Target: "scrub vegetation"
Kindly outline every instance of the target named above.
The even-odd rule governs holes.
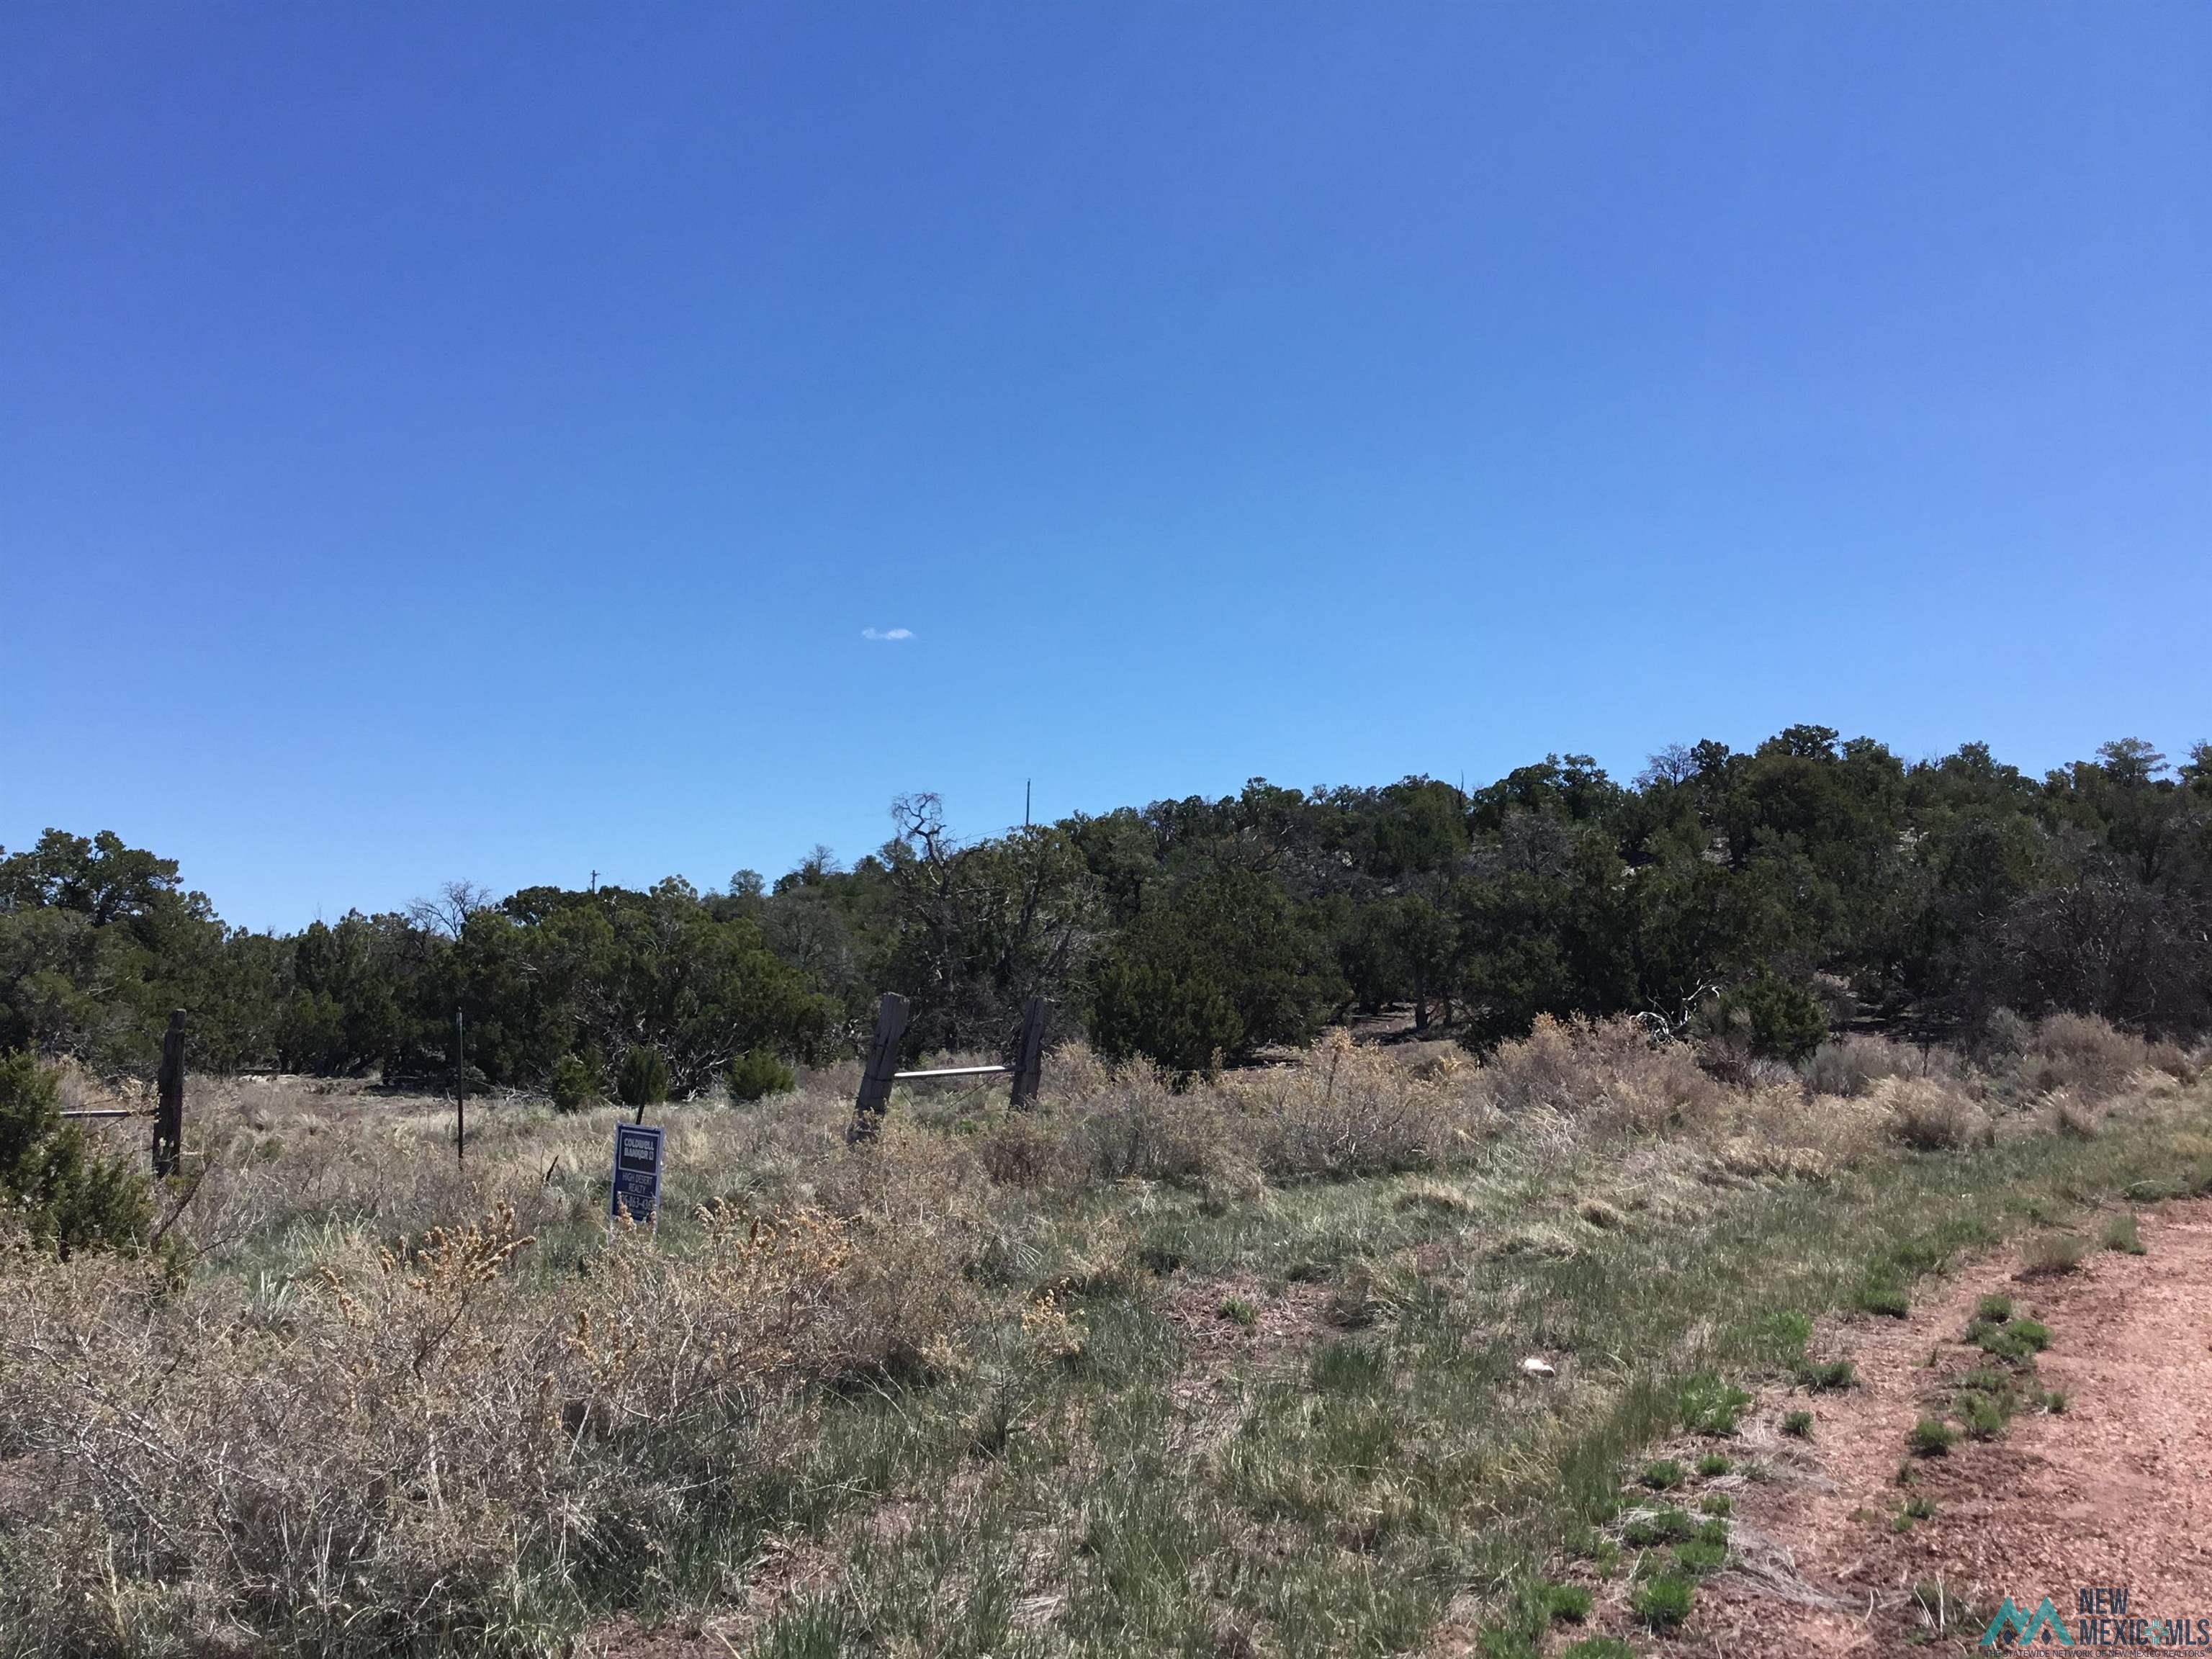
[[[2191,1054],[2065,1015],[1983,1061],[1913,1050],[1914,1079],[1984,1127],[1954,1142],[1899,1133],[1894,1091],[1823,1092],[1818,1065],[1744,1073],[1632,1021],[1539,1021],[1478,1061],[1455,1042],[1357,1045],[1340,1030],[1276,1064],[1193,1079],[1069,1043],[1050,1056],[1040,1108],[1012,1114],[997,1090],[902,1086],[879,1140],[847,1146],[854,1063],[806,1072],[788,1093],[645,1108],[668,1127],[668,1203],[657,1231],[605,1224],[611,1129],[635,1107],[507,1095],[472,1105],[466,1162],[453,1158],[451,1105],[341,1082],[248,1079],[198,1085],[182,1176],[144,1185],[140,1125],[84,1133],[71,1166],[120,1228],[62,1249],[40,1157],[19,1158],[0,1260],[0,1651],[14,1654],[562,1652],[653,1636],[745,1655],[1400,1654],[1456,1630],[1483,1653],[1625,1652],[1696,1630],[1700,1584],[1730,1559],[1727,1494],[1753,1390],[1808,1375],[1815,1324],[2013,1234],[2031,1238],[2110,1198],[2136,1206],[2212,1184],[2212,1090]],[[2041,1330],[1994,1306],[1975,1325],[1991,1364],[1955,1401],[1971,1431],[2019,1404]],[[47,1141],[52,1100],[108,1097],[83,1071],[17,1064]],[[1631,1642],[1576,1632],[1597,1602]],[[2058,1088],[2088,1134],[2057,1121]]]
[[[2141,1243],[2128,1216],[2212,1179],[2212,749],[2177,768],[2135,739],[2034,781],[1974,745],[1926,763],[1802,726],[1741,754],[1714,742],[1668,750],[1628,787],[1582,757],[1551,757],[1470,792],[1435,781],[1166,802],[957,843],[932,797],[898,801],[891,840],[848,868],[821,848],[775,883],[474,890],[278,936],[232,929],[154,853],[58,830],[0,861],[0,1655],[562,1653],[662,1641],[760,1656],[894,1655],[1616,1653],[1697,1629],[1700,1589],[1733,1559],[1727,1491],[1764,1473],[1740,1441],[1759,1388],[1852,1389],[1850,1364],[1811,1349],[1819,1320],[1907,1316],[1927,1274],[2016,1233],[2034,1273],[2088,1273]],[[1013,1113],[1000,1087],[902,1086],[876,1139],[845,1136],[874,997],[909,998],[907,1058],[1002,1060],[1030,998],[1055,1010],[1041,1102]],[[1913,1438],[1923,1457],[2060,1399],[2031,1385],[2046,1330],[2003,1308],[1972,1328],[1988,1363]],[[64,1120],[69,1105],[143,1107],[169,1010],[188,1012],[184,1168],[149,1182],[143,1120]],[[666,1198],[656,1228],[607,1222],[611,1128],[637,1118],[666,1127]],[[454,1146],[450,1079],[471,1095],[465,1159]]]

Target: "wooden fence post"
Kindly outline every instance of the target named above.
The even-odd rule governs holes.
[[[185,1060],[185,1010],[172,1011],[163,1040],[158,1080],[158,1104],[155,1122],[152,1151],[153,1172],[157,1178],[173,1175],[179,1168],[182,1138]]]
[[[900,1045],[909,1017],[907,999],[895,993],[884,993],[879,1000],[876,1028],[857,1097],[854,1119],[848,1133],[848,1143],[875,1139],[887,1109],[897,1067]]]
[[[1027,1004],[1014,1064],[1011,1104],[1016,1110],[1029,1110],[1036,1104],[1041,1085],[1042,1057],[1048,1006],[1042,997],[1032,997]]]

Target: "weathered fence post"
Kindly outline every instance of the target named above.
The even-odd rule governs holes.
[[[856,1101],[854,1119],[848,1133],[848,1143],[873,1139],[878,1135],[887,1109],[897,1068],[899,1049],[908,1017],[908,1000],[896,993],[884,993],[879,1000],[876,1027]]]
[[[156,1178],[173,1175],[179,1168],[182,1138],[185,1011],[179,1009],[171,1012],[164,1036],[158,1079],[158,1103],[153,1133],[152,1167]]]
[[[1013,1109],[1028,1110],[1036,1106],[1040,1091],[1042,1052],[1048,1006],[1042,997],[1032,997],[1027,1004],[1014,1064],[1011,1102]]]

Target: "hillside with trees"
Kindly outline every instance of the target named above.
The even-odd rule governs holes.
[[[2212,1029],[2212,744],[2179,766],[2135,738],[2035,779],[1972,743],[1936,760],[1905,761],[1877,741],[1798,725],[1742,753],[1711,741],[1668,749],[1628,784],[1579,755],[1550,756],[1469,793],[1431,778],[1303,791],[1254,780],[1234,797],[1161,801],[958,842],[930,795],[896,802],[891,840],[846,868],[823,848],[772,883],[748,871],[706,892],[673,876],[647,890],[529,887],[501,899],[460,884],[403,912],[349,915],[285,936],[228,928],[172,861],[104,833],[88,838],[56,830],[0,860],[0,1048],[70,1056],[106,1073],[151,1072],[167,1009],[187,1007],[194,1066],[407,1079],[448,1068],[454,1011],[466,1018],[471,1065],[485,1085],[611,1090],[633,1051],[652,1050],[677,1096],[703,1091],[745,1056],[816,1064],[853,1050],[879,990],[910,997],[915,1050],[989,1050],[1007,1044],[1026,999],[1041,994],[1108,1058],[1144,1055],[1186,1077],[1309,1042],[1328,1023],[1409,1006],[1413,1028],[1485,1051],[1528,1031],[1538,1017],[1630,1015],[1753,1055],[1796,1060],[1845,1026],[1972,1047],[2000,1013],[2090,1012],[2154,1037],[2195,1039]]]

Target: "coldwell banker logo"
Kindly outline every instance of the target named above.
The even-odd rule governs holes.
[[[2212,1648],[2212,1618],[2165,1618],[2131,1613],[2125,1587],[2084,1587],[2076,1590],[2074,1623],[2070,1629],[2048,1595],[2031,1612],[2024,1611],[2008,1595],[1983,1635],[1980,1645],[1985,1649],[2012,1649],[2033,1645],[2075,1647],[2115,1651]]]

